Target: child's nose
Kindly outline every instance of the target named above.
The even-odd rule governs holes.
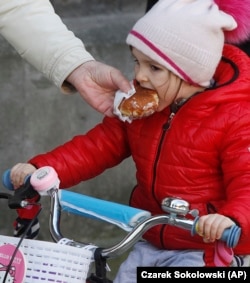
[[[148,79],[145,73],[140,69],[140,71],[139,69],[136,73],[135,79],[136,77],[136,79],[139,83],[148,81]]]

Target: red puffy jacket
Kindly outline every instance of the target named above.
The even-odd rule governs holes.
[[[70,141],[48,153],[39,155],[31,159],[30,163],[38,167],[48,165],[53,166],[58,173],[62,187],[66,188],[93,177],[101,173],[106,169],[114,166],[131,155],[136,165],[137,184],[132,193],[130,203],[133,206],[148,210],[155,214],[162,214],[161,203],[162,199],[169,196],[179,197],[189,201],[191,209],[197,208],[201,215],[217,212],[233,219],[242,229],[240,241],[234,252],[238,254],[250,254],[250,106],[250,59],[240,50],[235,47],[226,45],[223,52],[224,57],[217,69],[215,77],[218,86],[194,96],[181,106],[169,125],[170,107],[164,110],[144,119],[134,121],[130,124],[122,122],[115,118],[105,117],[102,123],[91,130],[85,135],[76,136]],[[169,249],[206,249],[214,244],[205,244],[200,236],[191,236],[189,231],[167,225],[159,225],[147,232],[144,237],[157,247]]]

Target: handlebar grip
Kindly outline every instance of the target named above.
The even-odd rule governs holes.
[[[2,178],[2,183],[5,188],[12,191],[14,190],[14,187],[11,181],[10,175],[11,171],[12,170],[8,169],[3,173]],[[29,175],[25,177],[24,183],[25,183],[29,180],[30,176],[31,175]]]
[[[240,236],[241,232],[241,228],[239,226],[235,225],[234,225],[229,228],[225,229],[222,235],[221,240],[227,243],[227,246],[230,247],[234,248],[238,243]]]
[[[225,229],[220,239],[221,241],[226,242],[227,246],[233,248],[237,245],[241,234],[241,229],[239,226],[235,225],[234,225],[230,227],[226,229]],[[193,235],[197,234],[197,230],[198,226],[197,224],[199,217],[196,217],[196,218],[194,221],[191,233]]]
[[[10,171],[11,173],[10,169],[9,169],[5,171],[2,176],[2,183],[5,188],[10,190],[14,190],[13,184],[11,182],[10,175]]]

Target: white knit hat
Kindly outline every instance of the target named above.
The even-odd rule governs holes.
[[[138,20],[128,35],[126,42],[140,51],[155,61],[164,66],[178,76],[191,84],[200,85],[205,87],[209,86],[218,64],[221,58],[224,41],[224,34],[223,30],[232,30],[236,28],[237,24],[233,17],[220,10],[213,0],[159,0],[150,11],[145,14],[142,18]]]

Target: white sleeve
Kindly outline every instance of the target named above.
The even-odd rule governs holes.
[[[95,59],[86,50],[81,40],[75,37],[72,31],[68,30],[60,18],[55,12],[51,3],[47,0],[0,0],[0,33],[16,50],[21,56],[42,73],[57,86],[61,88],[66,77],[77,67],[83,63]]]

